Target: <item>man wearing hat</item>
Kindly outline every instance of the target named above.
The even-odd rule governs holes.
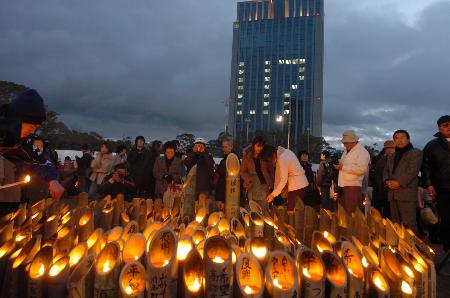
[[[374,166],[374,180],[372,202],[372,206],[379,210],[384,217],[390,218],[390,207],[388,199],[388,195],[383,178],[384,170],[386,166],[387,162],[387,157],[391,154],[395,152],[395,142],[392,140],[385,140],[383,149],[379,154]]]
[[[356,209],[362,207],[362,182],[366,173],[367,173],[370,160],[370,155],[363,145],[359,143],[359,139],[355,132],[351,130],[343,132],[342,142],[345,148],[345,150],[342,156],[339,164],[334,165],[335,169],[339,171],[338,182],[338,186],[343,188],[343,196],[340,202],[349,215],[357,210]]]
[[[208,152],[206,148],[206,143],[205,139],[201,138],[196,138],[193,147],[192,151],[188,153],[184,161],[188,171],[188,173],[195,164],[197,166],[196,179],[196,192],[197,196],[201,195],[207,197],[211,193],[213,186],[212,179],[214,171],[214,167],[215,163],[213,158]]]
[[[438,132],[434,135],[436,138],[427,143],[423,151],[423,157],[422,176],[424,187],[427,188],[429,194],[433,199],[437,200],[438,211],[441,218],[440,229],[440,239],[443,244],[445,251],[450,251],[450,164],[450,115],[446,115],[439,118],[437,122],[438,128]]]
[[[17,118],[21,121],[21,140],[20,144],[16,144],[13,149],[3,154],[3,157],[15,164],[16,168],[16,177],[21,177],[25,175],[30,175],[32,181],[37,180],[42,180],[48,190],[47,192],[56,202],[60,199],[65,189],[58,183],[58,171],[48,159],[42,157],[36,158],[35,149],[33,144],[35,138],[34,134],[36,130],[46,119],[46,111],[42,97],[33,89],[29,89],[18,95],[13,99],[9,106],[9,116]],[[26,197],[25,200],[33,204],[33,200],[41,199],[43,198]]]

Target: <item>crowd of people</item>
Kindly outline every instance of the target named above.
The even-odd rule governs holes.
[[[134,197],[151,198],[162,198],[171,185],[180,185],[192,168],[196,165],[195,188],[197,196],[208,197],[214,202],[210,208],[221,209],[226,199],[226,157],[233,153],[240,157],[241,206],[246,206],[252,200],[258,203],[264,211],[272,205],[286,205],[288,210],[294,210],[298,199],[318,210],[324,208],[335,212],[338,201],[349,214],[369,203],[394,222],[402,223],[420,235],[424,235],[426,226],[420,217],[420,209],[430,205],[437,205],[440,225],[428,227],[430,239],[443,242],[445,251],[450,250],[450,149],[450,115],[443,116],[438,119],[436,136],[421,150],[412,146],[410,134],[405,130],[396,130],[391,140],[386,140],[382,153],[372,158],[355,133],[351,130],[343,132],[341,141],[345,149],[340,157],[323,150],[318,170],[313,171],[308,152],[302,151],[297,154],[286,148],[271,145],[262,137],[256,135],[251,144],[236,151],[231,140],[225,138],[221,144],[223,159],[217,165],[207,149],[204,138],[197,138],[188,152],[181,152],[179,141],[154,141],[148,144],[143,136],[137,136],[131,149],[121,145],[113,152],[106,142],[98,148],[89,148],[84,144],[81,149],[82,154],[74,160],[66,156],[63,164],[55,168],[52,164],[51,152],[45,150],[45,141],[33,135],[37,127],[45,118],[45,108],[39,95],[35,92],[21,95],[12,102],[16,117],[22,119],[21,146],[4,154],[5,158],[15,162],[21,172],[33,172],[48,185],[46,190],[57,201],[64,192],[70,196],[85,191],[92,200],[123,194],[128,201]]]

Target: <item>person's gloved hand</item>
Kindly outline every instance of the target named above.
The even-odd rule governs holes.
[[[50,195],[53,199],[55,203],[58,203],[63,194],[65,190],[57,180],[51,180],[49,184],[49,189]]]

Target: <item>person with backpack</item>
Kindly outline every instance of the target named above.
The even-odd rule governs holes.
[[[83,144],[81,148],[82,153],[81,157],[76,156],[75,158],[76,162],[76,166],[78,179],[78,186],[79,192],[88,192],[91,182],[89,178],[92,172],[91,163],[93,159],[93,157],[91,153],[87,144]]]
[[[316,182],[320,190],[321,196],[321,202],[322,208],[327,209],[331,211],[336,211],[336,201],[333,200],[330,195],[330,189],[335,179],[336,174],[331,157],[331,153],[326,150],[321,153],[321,161],[319,165],[319,168],[317,172]]]

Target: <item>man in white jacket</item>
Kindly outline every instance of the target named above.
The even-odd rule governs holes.
[[[275,148],[275,147],[269,145],[265,145],[261,153],[261,158],[267,161],[269,161],[276,165],[275,176],[274,190],[270,193],[266,199],[268,203],[272,202],[274,198],[280,195],[288,199],[288,211],[294,210],[297,197],[298,198],[303,199],[306,193],[306,189],[309,184],[304,171],[296,155],[291,151],[282,147]],[[287,195],[285,194],[287,189]]]
[[[357,210],[357,208],[362,208],[362,182],[366,173],[367,173],[369,167],[370,155],[363,145],[358,142],[359,138],[354,131],[349,130],[343,133],[342,142],[346,150],[344,151],[339,164],[333,166],[339,171],[338,186],[343,188],[343,196],[340,202],[349,215]]]

